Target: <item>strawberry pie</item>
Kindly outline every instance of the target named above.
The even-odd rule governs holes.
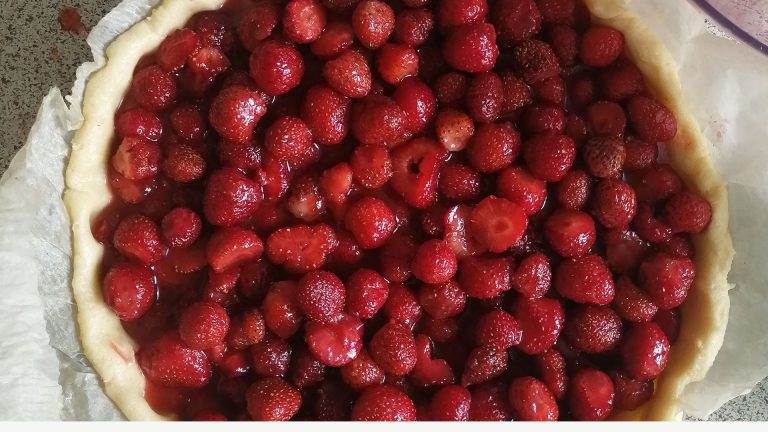
[[[682,416],[678,398],[687,384],[702,379],[721,345],[728,313],[727,276],[732,256],[725,188],[709,159],[706,141],[685,106],[673,61],[651,31],[618,0],[164,0],[146,18],[118,37],[106,51],[106,64],[89,79],[83,105],[83,123],[73,140],[65,195],[74,234],[74,289],[83,348],[109,396],[128,419],[235,420],[535,420],[674,419]]]

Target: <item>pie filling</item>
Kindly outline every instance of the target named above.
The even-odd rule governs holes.
[[[401,2],[370,0],[231,0],[220,10],[197,14],[137,65],[131,87],[115,117],[115,138],[107,169],[114,200],[92,224],[93,236],[105,246],[102,273],[104,298],[139,347],[135,357],[146,378],[146,398],[156,412],[192,420],[601,420],[620,410],[632,410],[650,399],[678,330],[679,310],[696,275],[690,234],[704,231],[711,219],[711,204],[689,190],[658,154],[678,130],[674,115],[647,93],[641,71],[625,57],[623,35],[610,27],[591,25],[588,10],[576,0],[405,0]]]

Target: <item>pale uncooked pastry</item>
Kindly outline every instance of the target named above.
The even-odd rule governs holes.
[[[136,345],[124,330],[120,321],[103,300],[99,272],[104,248],[92,236],[91,222],[113,198],[107,184],[107,164],[114,131],[114,115],[130,85],[133,70],[142,56],[155,50],[168,33],[183,26],[195,13],[220,8],[225,0],[165,0],[152,11],[150,16],[117,38],[107,49],[105,66],[89,78],[83,104],[83,124],[73,138],[71,155],[66,174],[65,202],[70,215],[73,233],[73,292],[77,304],[80,335],[84,351],[103,381],[106,393],[130,420],[156,420],[171,419],[153,411],[144,397],[145,380],[135,358]],[[671,420],[681,416],[676,400],[688,383],[702,379],[721,346],[727,320],[729,307],[727,276],[733,254],[728,228],[728,206],[725,186],[713,167],[708,155],[707,143],[694,119],[686,109],[673,60],[664,47],[642,21],[619,0],[586,0],[596,22],[607,24],[623,32],[627,42],[627,52],[644,74],[649,88],[656,97],[673,111],[678,120],[678,135],[666,146],[672,165],[691,188],[708,199],[713,208],[712,222],[706,231],[695,236],[697,276],[693,287],[684,305],[680,336],[671,351],[667,368],[657,382],[657,390],[652,400],[638,410],[613,416],[622,419]]]

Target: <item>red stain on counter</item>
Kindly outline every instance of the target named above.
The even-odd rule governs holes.
[[[82,22],[80,13],[78,9],[70,6],[61,6],[59,13],[59,21],[62,32],[63,31],[75,34],[80,34],[84,33],[86,29]]]

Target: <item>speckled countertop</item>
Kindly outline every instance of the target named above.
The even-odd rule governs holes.
[[[85,41],[87,30],[121,0],[0,0],[0,174],[4,172],[14,154],[21,147],[32,124],[41,100],[51,87],[57,86],[67,93],[73,81],[76,67],[90,58],[90,51]],[[768,421],[768,378],[750,394],[731,401],[711,416],[709,420],[735,420]],[[85,32],[77,33],[62,31],[59,22],[59,11],[64,6],[71,6],[80,12]]]

